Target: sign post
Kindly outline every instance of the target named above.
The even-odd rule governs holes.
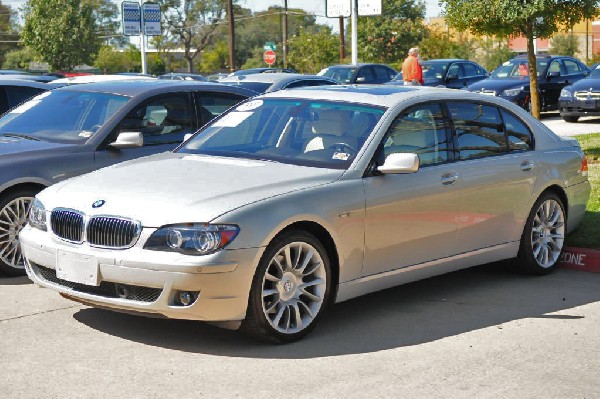
[[[263,55],[263,60],[270,66],[271,66],[275,63],[276,59],[276,55],[274,51],[270,49],[268,50],[266,50]]]
[[[145,3],[139,4],[143,1],[138,2],[126,1],[122,2],[122,14],[124,35],[129,36],[140,36],[140,47],[141,53],[142,73],[147,74],[146,49],[146,43],[145,36],[154,36],[161,35],[161,29],[160,25],[161,17],[160,6],[155,3]]]

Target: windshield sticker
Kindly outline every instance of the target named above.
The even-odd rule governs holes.
[[[335,152],[332,157],[332,159],[345,161],[349,159],[350,158],[350,154],[346,153],[343,153]]]
[[[79,137],[86,138],[88,138],[92,136],[93,134],[93,132],[89,131],[82,131],[79,133]]]
[[[253,110],[259,107],[263,104],[263,100],[255,100],[242,104],[236,108],[237,111],[248,111]]]
[[[252,112],[230,112],[211,125],[214,127],[237,127],[241,123],[252,115]]]
[[[37,100],[31,100],[22,104],[19,106],[10,111],[11,114],[20,114],[32,108],[36,105],[39,104],[40,101],[36,99]]]

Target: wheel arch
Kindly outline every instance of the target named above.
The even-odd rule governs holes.
[[[19,183],[16,183],[12,185],[3,188],[0,192],[0,198],[3,198],[5,196],[18,191],[27,189],[32,190],[38,192],[46,188],[48,186],[42,183],[34,182],[23,182]]]
[[[558,196],[559,198],[562,202],[564,207],[565,215],[565,216],[568,221],[568,214],[569,206],[568,199],[567,195],[565,191],[561,186],[554,184],[552,185],[547,187],[540,193],[536,199],[536,201],[543,195],[547,193],[552,193]]]

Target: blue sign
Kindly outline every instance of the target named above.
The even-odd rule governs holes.
[[[140,35],[141,31],[141,12],[139,3],[133,2],[122,2],[123,33],[124,35],[129,36],[133,36]]]
[[[142,7],[143,22],[144,30],[144,34],[148,36],[161,36],[161,13],[159,4],[155,3],[144,3]]]

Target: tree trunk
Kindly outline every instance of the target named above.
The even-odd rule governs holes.
[[[193,73],[193,58],[191,57],[186,57],[186,59],[188,66],[188,73]]]
[[[540,111],[540,103],[538,86],[537,71],[536,56],[534,50],[534,36],[533,27],[533,23],[527,27],[527,50],[529,67],[530,89],[530,97],[531,99],[530,112],[535,118],[540,119],[541,116]]]

